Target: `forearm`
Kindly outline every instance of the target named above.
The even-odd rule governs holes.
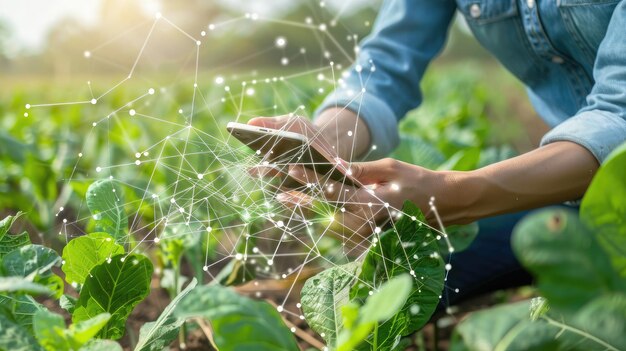
[[[444,221],[450,223],[462,223],[500,214],[535,208],[581,198],[585,192],[599,166],[598,162],[588,150],[577,144],[570,142],[556,142],[525,154],[471,172],[459,173],[449,177],[453,185],[450,189],[456,189],[457,194],[450,195],[465,208],[446,212]]]
[[[314,124],[320,128],[320,132],[330,143],[336,150],[338,154],[342,159],[349,160],[355,159],[365,154],[370,145],[370,133],[366,124],[351,110],[338,108],[331,108],[323,111],[315,121]]]

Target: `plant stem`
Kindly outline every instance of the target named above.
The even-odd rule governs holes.
[[[377,336],[378,332],[378,323],[375,323],[374,327],[373,336],[373,350],[377,350],[378,348]]]

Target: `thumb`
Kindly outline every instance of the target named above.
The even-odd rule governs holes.
[[[263,127],[275,129],[279,129],[285,125],[286,121],[284,116],[280,116],[278,117],[256,117],[249,120],[247,124],[259,127]]]

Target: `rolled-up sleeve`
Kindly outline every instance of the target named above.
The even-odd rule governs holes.
[[[557,126],[544,136],[541,143],[543,145],[558,141],[569,141],[577,143],[586,148],[602,163],[610,153],[614,149],[626,141],[626,42],[625,38],[626,18],[626,1],[622,0],[615,8],[605,36],[599,48],[594,68],[594,77],[595,83],[591,93],[587,96],[586,105],[573,116]]]
[[[356,113],[369,129],[372,148],[366,159],[375,159],[383,157],[390,153],[399,143],[398,122],[410,110],[418,106],[423,99],[419,85],[428,64],[441,50],[446,40],[448,29],[456,8],[454,0],[388,0],[383,4],[371,34],[361,43],[357,59],[350,69],[344,73],[339,81],[339,87],[325,99],[316,111],[316,115],[331,107],[346,108]]]

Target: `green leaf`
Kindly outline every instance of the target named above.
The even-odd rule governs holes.
[[[113,238],[106,233],[93,233],[76,238],[70,241],[63,250],[62,257],[64,261],[62,269],[66,276],[66,281],[71,284],[83,284],[90,271],[96,266],[116,255],[123,254],[124,250],[123,246],[117,244]]]
[[[93,339],[78,350],[80,351],[123,351],[122,347],[117,342],[110,340],[97,339]]]
[[[32,327],[34,314],[39,311],[45,309],[45,307],[36,301],[30,295],[0,295],[0,305],[4,306],[9,309],[14,321],[29,332],[32,333],[33,329]]]
[[[341,331],[338,338],[337,345],[337,351],[350,351],[354,349],[366,339],[373,329],[375,329],[374,333],[378,334],[376,327],[378,323],[385,322],[396,316],[406,302],[412,290],[412,277],[407,274],[403,274],[392,278],[381,286],[380,289],[367,299],[365,305],[362,306],[355,321],[348,322],[351,326]],[[395,335],[392,344],[387,344],[383,343],[379,345],[376,336],[372,342],[371,349],[375,350],[388,349],[392,349],[399,335]],[[354,309],[349,305],[345,312],[352,311],[348,313],[348,320],[354,320]]]
[[[75,306],[77,302],[77,298],[74,297],[69,295],[64,294],[60,297],[59,302],[60,307],[62,308],[71,314],[74,310]]]
[[[30,244],[30,238],[26,232],[16,235],[7,234],[14,223],[22,214],[22,212],[18,212],[15,216],[8,216],[0,221],[0,260],[7,254],[12,251],[23,246]]]
[[[534,321],[543,316],[549,311],[549,305],[546,299],[542,297],[538,297],[531,299],[530,306],[530,318]]]
[[[626,279],[626,160],[626,144],[623,144],[607,158],[593,179],[582,201],[580,212],[582,220],[592,228],[598,240],[611,259],[613,266],[622,278]]]
[[[86,279],[73,313],[71,318],[75,323],[87,320],[105,312],[111,314],[111,319],[98,335],[103,338],[120,339],[124,334],[126,320],[135,306],[149,294],[151,277],[153,269],[152,263],[146,256],[134,254],[126,256],[122,254],[114,256],[108,261],[94,267],[91,271],[90,276]]]
[[[63,351],[78,350],[98,333],[107,322],[112,315],[104,313],[88,320],[73,324],[68,328],[66,328],[64,319],[61,315],[45,310],[40,310],[35,315],[33,324],[35,335],[41,345],[48,351]]]
[[[264,302],[255,301],[240,295],[229,288],[217,285],[206,285],[197,287],[181,300],[174,313],[177,317],[186,319],[193,318],[204,318],[210,321],[214,331],[214,340],[220,351],[250,350],[261,351],[292,350],[299,350],[293,334],[285,325],[276,309]]]
[[[256,275],[255,272],[254,266],[242,260],[233,259],[217,273],[213,281],[225,286],[235,286],[247,283],[254,279]]]
[[[337,336],[341,330],[343,325],[341,313],[341,307],[349,303],[350,299],[349,295],[350,289],[355,281],[360,267],[359,262],[352,262],[347,264],[327,269],[307,280],[304,285],[301,292],[301,298],[302,310],[308,324],[313,330],[322,336],[328,345],[334,345]]]
[[[60,264],[61,259],[55,251],[40,245],[26,245],[12,251],[5,256],[2,261],[2,265],[5,273],[10,276],[28,277],[32,276],[32,281],[39,284],[47,286],[49,290],[53,292],[53,296],[57,298],[61,296],[63,292],[63,284],[62,279],[52,273],[51,268]]]
[[[503,305],[473,313],[456,327],[451,350],[496,351],[514,350],[553,351],[558,349],[559,341],[555,337],[559,329],[550,325],[543,320],[531,321],[529,317],[530,305],[529,300],[516,303]]]
[[[190,291],[195,288],[198,281],[194,278],[181,293],[174,298],[163,311],[156,321],[144,324],[140,329],[139,340],[134,350],[137,351],[159,351],[165,349],[178,335],[180,326],[186,321],[181,318],[175,318],[172,314],[179,303]]]
[[[49,288],[43,285],[32,282],[32,277],[22,278],[24,277],[0,277],[0,293],[24,293],[33,295],[46,294],[51,294],[52,292]]]
[[[61,259],[55,251],[49,248],[39,245],[27,245],[12,251],[3,258],[2,263],[5,273],[9,276],[16,276],[25,277],[35,273],[39,275],[43,275],[50,272],[52,267],[59,264]]]
[[[425,220],[423,215],[417,206],[407,201],[402,210],[404,214],[394,227],[384,232],[366,255],[358,281],[351,290],[351,296],[362,301],[366,299],[370,291],[375,291],[382,284],[393,277],[408,273],[414,277],[414,289],[399,313],[389,320],[378,327],[377,337],[379,348],[384,351],[394,344],[397,336],[406,336],[425,325],[438,305],[445,274],[444,263],[440,256],[437,241],[427,226],[422,224]]]
[[[97,230],[107,233],[114,237],[117,242],[122,242],[126,234],[128,223],[128,219],[124,209],[124,198],[123,193],[115,180],[109,179],[105,179],[96,181],[90,185],[87,192],[86,201],[88,207],[96,223]]]
[[[479,230],[479,226],[477,222],[466,225],[453,225],[445,228],[446,230],[450,244],[456,253],[463,251],[469,247],[478,234]],[[437,240],[442,255],[448,255],[450,252],[450,248],[445,240]]]
[[[551,316],[549,312],[533,322],[529,316],[532,307],[530,302],[526,301],[498,306],[490,309],[473,313],[456,327],[451,351],[468,350],[492,350],[496,351],[515,350],[543,350],[547,351],[560,350],[606,350],[617,351],[626,349],[626,297],[622,295],[609,295],[598,298],[587,305],[570,320],[561,315]]]
[[[2,314],[0,314],[0,350],[21,351],[37,351],[42,350],[38,343],[35,340],[26,330],[12,321]]]
[[[559,313],[569,314],[573,313],[586,303],[599,296],[609,293],[615,289],[616,279],[609,260],[606,254],[581,222],[573,211],[547,209],[535,213],[525,218],[515,227],[512,239],[512,247],[520,262],[536,276],[539,291]]]

